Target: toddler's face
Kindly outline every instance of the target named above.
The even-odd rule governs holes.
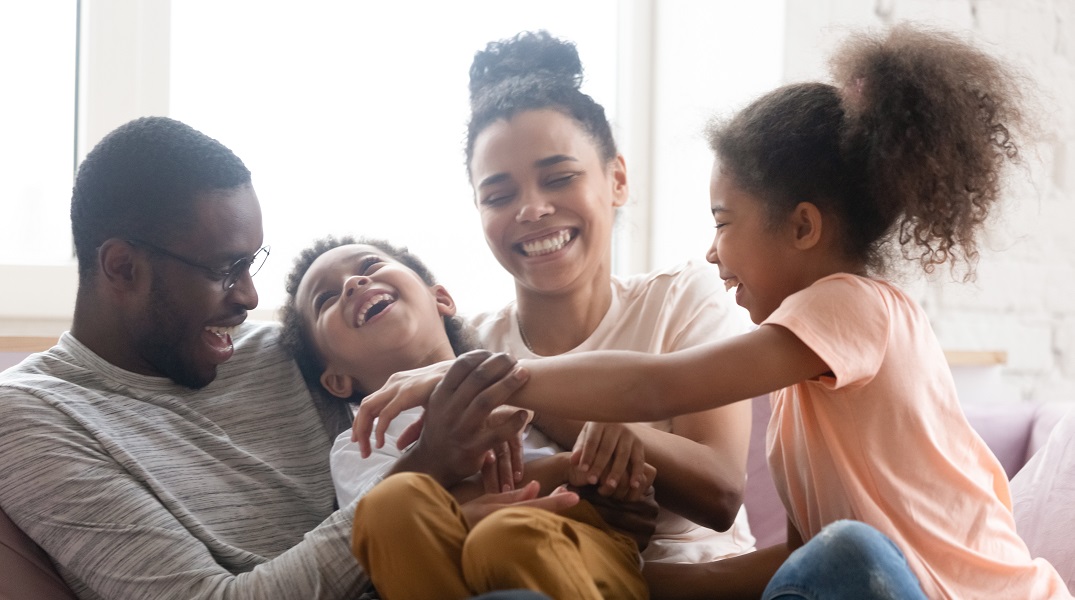
[[[417,367],[418,358],[450,346],[444,327],[443,316],[454,314],[454,304],[442,286],[428,286],[417,273],[374,246],[355,244],[337,247],[324,253],[313,262],[296,291],[296,304],[313,344],[328,367],[346,373],[364,385],[380,386],[379,380],[384,374]]]

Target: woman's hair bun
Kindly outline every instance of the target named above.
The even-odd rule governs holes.
[[[575,44],[554,37],[545,30],[533,32],[522,32],[509,39],[490,42],[485,49],[476,53],[471,67],[469,90],[472,98],[482,90],[509,79],[518,77],[537,76],[554,80],[559,84],[579,89],[583,79],[583,69]]]

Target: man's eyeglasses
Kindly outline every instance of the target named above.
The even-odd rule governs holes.
[[[270,246],[264,246],[251,256],[239,259],[225,269],[212,268],[198,263],[158,246],[139,240],[127,239],[126,243],[136,246],[142,247],[150,251],[172,259],[191,267],[202,271],[213,280],[221,281],[224,291],[231,290],[245,273],[249,272],[251,277],[255,275],[263,265],[270,252]]]

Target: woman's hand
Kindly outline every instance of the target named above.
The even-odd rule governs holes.
[[[643,443],[628,424],[587,422],[578,436],[572,452],[572,463],[576,466],[571,476],[571,483],[575,485],[598,485],[598,493],[605,496],[612,496],[618,499],[637,500],[652,482],[655,469],[647,470]]]

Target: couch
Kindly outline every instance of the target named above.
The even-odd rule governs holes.
[[[1045,440],[1054,425],[1072,404],[1068,403],[1037,404],[965,405],[965,411],[971,423],[998,457],[1010,479]],[[0,511],[0,585],[0,600],[31,599],[40,600],[69,600],[75,597],[56,572],[45,553]],[[764,444],[766,426],[771,410],[767,395],[752,400],[753,420],[748,463],[748,479],[744,500],[751,528],[760,548],[780,543],[785,540],[786,516],[767,469]]]

